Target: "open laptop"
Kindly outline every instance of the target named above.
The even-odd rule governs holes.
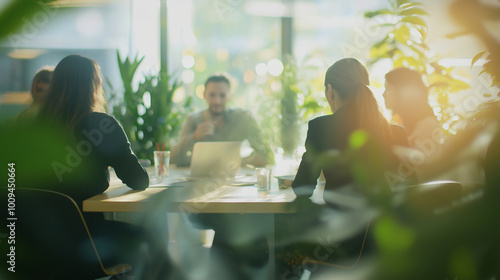
[[[193,147],[190,170],[192,177],[208,177],[231,178],[235,176],[239,170],[241,163],[241,157],[240,152],[241,146],[241,142],[196,142]]]

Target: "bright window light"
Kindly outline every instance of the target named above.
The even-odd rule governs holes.
[[[282,62],[278,59],[273,59],[268,62],[267,67],[270,74],[274,76],[279,76],[283,71],[284,67]]]

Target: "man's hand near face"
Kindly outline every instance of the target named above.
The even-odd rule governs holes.
[[[193,135],[193,139],[196,141],[198,141],[202,140],[205,136],[212,135],[214,134],[215,126],[215,122],[209,121],[207,121],[197,126],[195,131]]]

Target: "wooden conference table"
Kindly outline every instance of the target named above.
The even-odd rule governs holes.
[[[112,175],[110,185],[107,191],[83,201],[83,212],[149,212],[206,213],[238,213],[242,214],[257,213],[262,214],[262,223],[258,226],[267,229],[266,233],[269,244],[269,261],[266,267],[266,278],[275,279],[275,220],[274,214],[296,212],[289,204],[296,198],[291,188],[285,189],[278,189],[277,179],[273,178],[273,182],[270,191],[260,191],[252,184],[255,180],[255,170],[241,170],[232,182],[215,177],[189,180],[189,168],[171,168],[167,179],[159,183],[151,176],[150,186],[146,190],[140,191],[132,190],[121,182],[116,176]],[[148,173],[152,174],[152,169],[148,169]]]
[[[272,179],[273,183],[270,191],[259,192],[251,181],[255,182],[254,171],[250,170],[241,170],[239,175],[231,182],[217,177],[197,178],[189,178],[189,168],[170,168],[168,177],[162,182],[157,182],[151,175],[150,187],[142,191],[133,190],[122,183],[119,179],[112,175],[110,185],[107,191],[83,201],[83,211],[88,212],[142,212],[157,209],[161,203],[161,208],[168,212],[207,213],[280,213],[295,212],[286,206],[293,201],[296,197],[291,188],[285,189],[278,189],[277,179]]]

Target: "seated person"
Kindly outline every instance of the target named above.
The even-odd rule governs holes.
[[[317,259],[318,248],[324,248],[325,244],[321,242],[325,237],[316,235],[328,219],[349,207],[350,200],[341,205],[330,199],[332,190],[343,187],[352,188],[357,192],[370,195],[374,193],[386,195],[392,191],[385,177],[387,171],[394,172],[397,168],[398,161],[389,148],[394,145],[408,146],[408,139],[404,127],[389,124],[382,113],[374,96],[369,87],[369,74],[364,65],[354,58],[345,58],[339,60],[329,67],[325,76],[325,95],[333,114],[315,118],[309,122],[304,154],[292,185],[293,190],[297,197],[293,203],[298,211],[292,214],[280,215],[276,217],[277,243],[285,244],[276,249],[276,260],[278,275],[294,276],[299,279],[304,267],[296,264],[307,263],[308,258]],[[331,237],[343,243],[325,254],[321,252],[321,261],[332,263],[341,263],[359,254],[360,250],[371,248],[364,245],[365,235],[364,228],[362,232],[355,231],[341,239],[333,233],[324,232],[328,241]],[[310,201],[322,171],[326,180],[323,197],[328,207],[323,207]],[[341,233],[345,228],[338,228]]]
[[[181,131],[178,143],[171,150],[171,162],[179,166],[189,166],[194,143],[200,141],[241,141],[248,140],[250,145],[255,150],[249,157],[242,159],[242,165],[249,164],[256,166],[263,166],[274,161],[273,155],[268,145],[265,144],[257,124],[248,112],[240,109],[234,109],[226,108],[226,104],[230,99],[232,94],[230,90],[230,82],[228,78],[222,75],[216,75],[208,78],[205,83],[204,98],[208,105],[208,109],[188,115]]]
[[[385,75],[385,88],[384,96],[386,107],[391,110],[395,118],[399,118],[402,125],[407,129],[410,147],[421,152],[421,153],[410,151],[401,155],[409,161],[414,167],[414,169],[422,181],[428,181],[434,179],[443,179],[468,180],[462,171],[455,172],[456,174],[447,174],[438,178],[432,178],[428,174],[433,168],[429,166],[433,161],[438,159],[442,151],[443,135],[441,126],[428,103],[428,97],[429,89],[424,83],[421,73],[404,67],[400,67],[392,70]],[[479,169],[478,165],[475,169]]]
[[[402,124],[407,129],[410,146],[424,152],[426,157],[432,157],[438,154],[443,138],[441,126],[428,103],[428,94],[429,90],[422,80],[422,75],[416,71],[401,67],[392,70],[385,75],[385,88],[384,96],[386,107],[401,118]]]
[[[73,198],[81,208],[84,200],[106,191],[109,186],[109,167],[113,168],[120,179],[133,190],[145,190],[149,185],[149,176],[131,149],[130,144],[121,126],[115,118],[105,113],[105,102],[101,84],[100,70],[96,62],[88,58],[76,55],[70,55],[63,59],[55,68],[52,81],[36,118],[21,120],[12,128],[15,132],[6,134],[4,140],[10,144],[4,159],[16,163],[17,187],[41,188],[61,192]],[[134,273],[141,279],[166,279],[170,273],[171,265],[166,252],[166,243],[162,237],[155,236],[141,227],[114,221],[105,220],[102,213],[83,212],[83,215],[104,263],[127,263],[132,265]],[[82,252],[81,257],[84,261],[90,252]]]
[[[320,159],[332,150],[345,151],[349,146],[349,137],[357,130],[364,130],[375,142],[380,147],[388,147],[372,154],[372,149],[366,153],[364,161],[368,164],[369,171],[379,170],[382,174],[374,174],[383,176],[384,168],[380,169],[384,164],[397,165],[396,161],[388,148],[394,145],[408,146],[408,139],[404,128],[396,125],[390,125],[383,115],[373,94],[369,88],[369,77],[367,69],[357,60],[353,58],[345,58],[336,62],[327,70],[325,78],[325,95],[334,115],[322,116],[310,121],[305,144],[306,151],[303,155],[298,171],[292,185],[299,199],[306,199],[312,195],[318,178],[322,170],[326,178],[325,191],[352,183],[354,179],[349,169],[339,169],[337,164]]]
[[[254,151],[249,157],[242,159],[242,164],[250,164],[254,166],[263,166],[274,161],[273,155],[270,149],[263,141],[258,125],[248,112],[240,109],[232,109],[226,108],[226,103],[231,99],[230,83],[229,79],[222,75],[216,75],[208,78],[205,84],[204,97],[208,105],[208,109],[188,115],[180,134],[179,142],[171,150],[171,162],[179,166],[190,166],[191,155],[194,143],[200,141],[242,141],[247,140]],[[267,262],[267,239],[259,235],[257,225],[262,221],[256,214],[191,214],[190,219],[199,228],[210,228],[215,230],[215,235],[211,251],[213,258],[210,259],[214,262],[212,273],[224,274],[227,279],[247,279],[248,275],[241,268],[248,264],[259,266]],[[244,242],[240,242],[241,236],[252,236]],[[254,237],[249,232],[256,233]]]
[[[44,67],[37,71],[33,79],[32,84],[31,90],[32,100],[32,104],[27,108],[19,114],[18,118],[20,119],[30,117],[32,117],[37,114],[41,104],[44,99],[51,80],[53,73],[53,69],[48,67]]]

